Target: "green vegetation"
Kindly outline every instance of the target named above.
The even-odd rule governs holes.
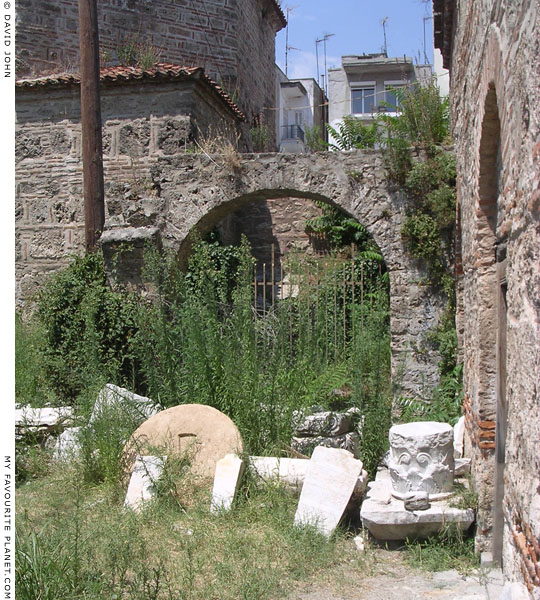
[[[152,68],[159,60],[162,49],[156,47],[150,42],[145,40],[141,40],[139,35],[137,34],[125,38],[116,49],[116,54],[119,64],[125,66],[135,66],[145,70]]]
[[[407,553],[407,560],[410,565],[428,571],[440,571],[454,569],[465,575],[469,574],[479,566],[479,559],[474,550],[474,538],[462,532],[458,526],[449,525],[439,534],[422,541],[407,541],[406,545]]]
[[[327,123],[328,132],[336,142],[328,144],[328,148],[336,150],[350,150],[354,148],[374,148],[376,144],[380,142],[381,136],[379,128],[379,124],[376,119],[372,124],[366,125],[358,118],[351,116],[345,116],[342,122],[338,124],[335,128]]]
[[[103,598],[122,598],[128,600],[170,600],[179,598],[236,600],[285,597],[293,584],[314,574],[339,581],[340,565],[364,569],[367,558],[359,555],[353,545],[341,531],[328,539],[309,527],[300,528],[293,525],[297,497],[272,484],[256,488],[248,479],[232,512],[214,515],[209,512],[209,488],[184,471],[181,478],[174,477],[183,484],[176,497],[180,502],[172,501],[166,485],[161,486],[157,497],[140,515],[123,508],[116,489],[88,484],[76,464],[69,468],[55,469],[46,477],[26,485],[19,495],[16,546],[17,570],[16,593],[19,600],[46,598],[53,600],[95,600]]]
[[[375,250],[359,252],[354,261],[325,257],[326,264],[291,260],[288,269],[297,294],[262,310],[253,310],[253,261],[246,243],[237,248],[223,247],[214,241],[196,243],[187,274],[178,270],[175,257],[149,250],[146,256],[146,277],[153,291],[152,303],[132,294],[110,291],[105,281],[102,257],[98,254],[76,258],[70,266],[49,279],[39,297],[35,320],[20,328],[21,360],[44,364],[33,379],[21,380],[22,400],[40,392],[52,394],[57,404],[74,404],[80,414],[87,414],[99,388],[107,381],[132,389],[167,407],[194,401],[216,407],[230,416],[242,432],[247,450],[253,454],[277,452],[290,441],[292,410],[330,402],[326,382],[334,380],[334,372],[352,391],[343,408],[373,404],[389,411],[390,386],[389,323],[387,277],[380,269],[381,257]],[[96,422],[88,443],[88,473],[99,472],[106,479],[114,479],[122,434],[115,442],[107,430],[116,431],[120,426],[100,428]],[[352,280],[362,274],[362,288]],[[103,446],[104,440],[112,446],[107,451]],[[367,383],[374,377],[377,384]],[[97,446],[101,452],[92,454]]]

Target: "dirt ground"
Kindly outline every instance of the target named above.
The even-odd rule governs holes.
[[[377,549],[374,554],[373,564],[363,573],[352,567],[344,570],[340,583],[330,585],[315,581],[291,592],[287,600],[455,600],[498,600],[502,589],[503,581],[502,573],[498,570],[479,569],[474,573],[466,577],[454,570],[429,573],[405,565],[401,551]]]

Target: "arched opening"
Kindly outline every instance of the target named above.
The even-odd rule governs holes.
[[[506,296],[506,240],[501,236],[498,221],[502,189],[501,129],[497,101],[497,94],[494,84],[490,84],[486,96],[480,148],[479,179],[479,199],[476,222],[476,239],[478,250],[477,282],[479,305],[479,314],[483,315],[479,324],[480,358],[478,372],[478,413],[481,422],[496,422],[495,431],[491,430],[491,437],[482,439],[478,445],[485,450],[495,449],[495,474],[493,490],[484,490],[483,494],[493,494],[492,528],[493,536],[493,557],[502,563],[503,528],[504,524],[503,506],[504,486],[505,448],[507,424],[506,381],[506,339],[507,319]]]
[[[289,190],[286,199],[282,190],[264,190],[232,201],[205,215],[196,226],[200,238],[213,231],[212,245],[219,236],[227,254],[245,235],[255,256],[250,286],[252,302],[251,325],[246,326],[246,337],[252,340],[252,350],[260,357],[265,356],[263,368],[276,387],[277,414],[285,408],[279,405],[279,396],[288,393],[281,386],[300,378],[302,382],[289,408],[311,410],[319,409],[344,411],[356,407],[364,417],[362,440],[369,441],[369,449],[359,447],[363,441],[348,437],[328,442],[355,446],[369,467],[374,469],[384,447],[389,422],[392,392],[391,384],[389,292],[389,277],[381,251],[366,228],[350,215],[338,210],[331,201],[319,195],[295,194]],[[184,264],[188,261],[188,250],[196,257],[202,245],[191,240],[179,250]],[[294,451],[305,453],[305,446],[297,446],[293,430],[291,444]],[[230,297],[240,298],[236,290]],[[226,311],[236,311],[229,306]]]

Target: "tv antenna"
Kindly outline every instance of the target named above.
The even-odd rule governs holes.
[[[381,22],[381,23],[383,30],[384,43],[383,50],[384,53],[387,57],[387,45],[386,28],[386,24],[389,18],[388,17],[384,17]]]
[[[288,78],[288,54],[289,50],[301,51],[300,50],[302,49],[287,45],[286,44],[285,59],[285,74]]]
[[[286,33],[285,56],[285,75],[288,76],[288,50],[298,50],[300,49],[290,46],[288,41],[289,27],[289,15],[294,9],[298,7],[298,5],[293,6],[288,6],[286,9],[286,18],[287,22],[286,29]]]
[[[316,50],[317,72],[317,83],[319,83],[319,74],[318,51],[318,44],[322,42],[323,43],[324,63],[324,74],[323,87],[326,95],[327,93],[327,79],[326,75],[327,71],[326,52],[326,40],[335,35],[334,33],[328,33],[324,34],[322,38],[316,40],[315,45],[316,43]]]
[[[426,47],[426,21],[427,21],[434,18],[431,16],[426,16],[424,17],[423,18],[423,42],[424,60],[424,64],[429,64],[429,61],[427,56]]]

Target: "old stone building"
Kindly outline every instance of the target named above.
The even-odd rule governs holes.
[[[129,55],[130,47],[136,46],[148,54],[153,53],[162,61],[190,67],[202,67],[210,78],[218,82],[235,100],[247,117],[247,124],[263,121],[270,131],[269,139],[275,139],[274,113],[270,109],[276,106],[275,87],[275,34],[287,23],[277,0],[193,0],[178,2],[174,0],[101,0],[98,4],[99,36],[103,59],[108,55],[114,62],[119,51]],[[78,0],[18,0],[17,5],[16,40],[18,77],[30,77],[53,73],[78,71]]]
[[[468,453],[472,458],[473,479],[479,495],[477,548],[492,551],[509,579],[523,582],[535,599],[540,597],[540,60],[540,9],[536,0],[434,0],[435,42],[443,54],[444,66],[450,69],[451,118],[458,163],[458,200],[457,215],[460,232],[458,323],[464,366],[465,409]]]
[[[220,87],[207,77],[202,68],[184,68],[168,64],[159,64],[147,71],[131,67],[111,67],[101,71],[101,87],[107,227],[156,225],[155,218],[161,209],[157,190],[151,185],[150,168],[159,157],[183,153],[190,147],[195,129],[202,139],[210,132],[235,139],[244,116]],[[80,119],[80,80],[75,74],[18,80],[16,87],[17,120],[16,127],[16,263],[17,299],[30,298],[44,274],[67,264],[69,257],[84,248],[84,214],[82,192],[81,128]]]

